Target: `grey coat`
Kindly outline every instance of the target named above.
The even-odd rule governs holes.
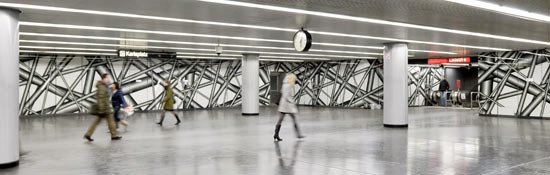
[[[295,92],[295,88],[294,90],[295,85],[292,85],[288,83],[287,79],[286,78],[283,82],[283,83],[281,91],[281,96],[279,104],[278,111],[284,113],[297,113],[298,111],[296,104],[296,102],[294,100]]]

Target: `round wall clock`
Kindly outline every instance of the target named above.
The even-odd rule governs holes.
[[[293,41],[294,47],[296,51],[302,52],[306,52],[311,48],[312,44],[312,37],[310,33],[307,31],[302,29],[295,33]]]

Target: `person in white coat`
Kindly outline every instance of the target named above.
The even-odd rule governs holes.
[[[280,113],[278,121],[275,129],[275,133],[273,137],[275,141],[281,141],[283,140],[279,137],[279,133],[283,119],[288,114],[292,118],[297,138],[305,138],[301,134],[297,123],[295,114],[298,113],[298,109],[294,100],[295,92],[295,85],[297,78],[295,74],[289,73],[283,81],[281,92],[282,93],[279,104],[278,111]]]

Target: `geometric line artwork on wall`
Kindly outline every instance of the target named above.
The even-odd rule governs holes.
[[[409,81],[409,106],[430,106],[437,105],[438,101],[433,97],[438,90],[440,81],[443,76],[443,68],[438,66],[424,65],[410,65],[408,73]]]
[[[73,113],[87,113],[90,107],[94,102],[95,85],[101,74],[108,73],[115,81],[120,83],[126,99],[137,111],[146,111],[162,109],[160,105],[163,95],[164,89],[159,83],[166,79],[171,80],[176,100],[176,109],[194,109],[233,107],[241,105],[241,60],[210,60],[138,58],[134,59],[100,56],[50,55],[25,55],[20,58],[20,115],[62,114]],[[260,62],[259,101],[260,105],[270,105],[270,90],[271,73],[295,73],[298,78],[298,84],[296,101],[301,105],[350,107],[364,107],[369,108],[374,104],[383,105],[383,69],[381,60],[347,60],[343,61],[305,62]],[[410,66],[409,71],[409,86],[410,96],[409,105],[413,106],[432,105],[429,96],[438,83],[442,71],[432,67],[418,67]]]
[[[550,101],[549,91],[550,65],[550,51],[546,49],[531,51],[520,51],[498,52],[484,53],[480,55],[479,62],[479,77],[478,81],[481,95],[480,114],[485,115],[502,115],[522,117],[539,117],[550,116],[547,106]]]

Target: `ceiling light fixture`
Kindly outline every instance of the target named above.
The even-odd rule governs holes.
[[[216,3],[221,4],[238,6],[268,10],[275,11],[294,13],[311,15],[337,19],[348,20],[369,23],[388,25],[402,27],[418,29],[441,32],[472,36],[488,38],[520,42],[535,44],[546,45],[550,45],[550,42],[542,41],[520,38],[497,35],[459,30],[436,27],[426,26],[399,22],[395,22],[384,20],[352,16],[330,13],[314,11],[283,7],[250,3],[244,2],[240,2],[228,0],[198,0],[200,1]]]
[[[238,53],[245,53],[252,52],[260,54],[263,54],[264,56],[275,55],[288,55],[293,56],[314,57],[339,58],[361,59],[376,59],[376,57],[365,57],[357,56],[339,55],[335,55],[313,54],[293,53],[271,52],[254,51],[236,50],[224,50],[225,52]],[[62,47],[54,47],[32,46],[26,46],[22,45],[24,46],[20,46],[20,48],[30,48],[30,47],[46,49],[59,50],[85,50],[90,48],[84,48]],[[191,48],[186,48],[166,47],[160,47],[163,48],[167,48],[175,50],[183,50],[198,51],[202,51],[211,52],[212,50],[213,49]],[[117,46],[119,45],[109,44],[105,44],[105,46]],[[152,46],[148,48],[160,48],[158,47]],[[116,50],[112,49],[114,50],[106,50],[109,51],[116,52]],[[24,43],[27,40],[23,40]],[[64,43],[62,42],[57,42],[60,43]],[[121,45],[124,46],[128,46],[126,45]]]
[[[263,55],[265,56],[260,55],[260,58],[269,58],[274,59],[272,58],[278,59],[282,59],[299,60],[314,60],[327,61],[332,59],[322,58],[315,58],[299,57],[294,57],[278,56],[267,56]]]
[[[20,43],[35,43],[50,44],[71,45],[95,46],[111,47],[128,48],[152,49],[162,49],[181,50],[198,51],[202,51],[211,52],[212,50],[213,49],[192,48],[169,47],[157,46],[148,46],[136,45],[116,44],[112,44],[92,43],[75,42],[57,41],[53,41],[33,40],[20,40]]]
[[[133,29],[113,28],[107,27],[85,26],[78,25],[58,24],[47,23],[27,22],[20,22],[21,25],[28,26],[50,27],[55,28],[66,28],[71,29],[92,30],[111,31],[124,32],[144,33],[164,35],[189,36],[198,37],[214,38],[231,39],[236,40],[259,41],[267,42],[286,43],[291,43],[291,41],[284,40],[266,39],[259,38],[237,37],[217,35],[209,35],[201,34],[185,33],[175,32],[159,31],[141,30]],[[361,46],[341,44],[331,43],[314,43],[317,45],[340,47],[360,48],[375,49],[381,50],[385,47],[365,46]],[[266,49],[289,50],[295,50],[291,48],[281,47],[257,46],[253,46],[224,44],[224,46],[231,47],[237,47],[260,48]],[[346,52],[352,54],[381,55],[383,53],[363,52],[344,51],[340,51],[321,49],[315,49],[309,51],[324,52],[339,52],[343,53]],[[453,52],[437,51],[421,51],[424,52],[436,53],[451,54],[457,54]],[[217,43],[200,43],[186,42],[192,44],[198,44],[212,46],[217,46]],[[414,50],[412,51],[418,52],[418,50]]]
[[[329,32],[326,32],[308,31],[313,34],[317,34],[335,36],[344,37],[359,38],[368,39],[379,40],[397,42],[414,43],[418,44],[435,45],[454,47],[468,48],[477,49],[487,50],[500,51],[511,51],[511,49],[499,48],[492,47],[476,46],[458,44],[446,43],[433,42],[423,41],[414,40],[400,39],[391,38],[383,37],[368,36],[364,35],[346,34]]]
[[[140,33],[155,34],[163,35],[178,36],[204,37],[206,38],[227,39],[237,40],[260,41],[270,42],[283,43],[293,43],[287,40],[263,39],[259,38],[239,37],[226,36],[218,35],[202,34],[198,34],[178,32],[159,31],[145,30],[134,29],[114,28],[107,27],[87,26],[78,25],[60,24],[46,23],[30,22],[26,22],[22,21],[18,24],[25,26],[51,27],[54,28],[78,29],[85,30],[111,31],[124,32]]]
[[[42,36],[49,37],[68,38],[89,39],[98,40],[121,41],[148,42],[146,43],[159,43],[174,44],[191,45],[214,46],[218,45],[215,43],[204,43],[190,42],[172,41],[160,40],[138,39],[125,38],[111,37],[101,37],[91,36],[75,35],[53,34],[36,33],[20,32],[20,35],[25,36]],[[255,49],[262,49],[285,50],[292,51],[295,49],[289,48],[280,47],[260,46],[238,45],[228,44],[223,44],[224,47],[252,48]],[[380,53],[366,52],[343,51],[337,50],[314,50],[315,52],[338,53],[352,54],[373,55],[384,55]],[[63,42],[39,41],[43,43],[60,44],[66,44],[70,43],[76,45],[86,45],[85,43]],[[105,44],[105,46],[112,46],[115,44]],[[174,47],[164,47],[164,49],[171,49]],[[128,45],[115,45],[123,47]],[[23,42],[29,42],[29,40],[23,40]],[[148,47],[146,46],[138,46],[141,47]],[[32,42],[37,42],[36,40]]]
[[[205,21],[186,19],[154,16],[122,13],[91,10],[78,9],[59,7],[45,6],[25,4],[12,3],[8,3],[0,2],[0,6],[24,9],[42,10],[47,11],[61,12],[76,13],[98,15],[120,17],[131,18],[146,19],[164,21],[187,23],[192,23],[232,27],[246,28],[266,30],[291,32],[294,33],[297,29],[291,29],[275,27],[252,25],[229,23],[209,21]],[[437,45],[453,47],[460,47],[486,50],[505,51],[510,49],[476,46],[446,43],[431,42],[412,40],[404,40],[393,38],[378,37],[363,35],[352,35],[337,33],[330,32],[314,31],[309,31],[310,33],[314,33],[322,35],[335,36],[349,37],[362,36],[358,38],[361,38],[378,40],[389,41],[395,41],[412,43],[433,45]],[[316,43],[316,45],[322,45],[329,44],[331,43]],[[439,51],[433,51],[436,53]]]
[[[182,58],[199,59],[206,59],[223,60],[238,60],[238,58],[221,57],[216,57],[214,56],[210,57],[198,56],[189,56],[177,55],[176,58]]]
[[[218,56],[217,54],[213,53],[195,53],[181,52],[177,52],[178,55],[194,55],[211,56]],[[242,57],[242,55],[234,54],[223,54],[220,56],[227,57]]]
[[[97,55],[112,56],[116,56],[117,54],[112,53],[108,53],[90,52],[74,52],[56,51],[46,51],[28,50],[19,50],[20,53],[36,53],[53,54],[65,54],[82,55]]]
[[[290,60],[274,59],[259,59],[259,61],[274,62],[305,62],[302,60]]]
[[[534,13],[519,9],[510,7],[503,6],[496,4],[481,1],[477,0],[445,0],[447,1],[464,5],[470,6],[487,10],[493,11],[515,17],[532,20],[550,23],[550,16],[544,15],[542,14]]]
[[[108,52],[115,52],[118,50],[112,49],[101,49],[83,48],[79,48],[61,47],[55,47],[37,46],[19,46],[20,48],[27,49],[42,49],[59,50],[74,50],[87,51],[91,51]]]
[[[342,58],[361,59],[376,59],[376,57],[368,57],[352,56],[336,55],[332,55],[314,54],[310,54],[292,53],[285,53],[271,52],[253,51],[253,53],[269,55],[285,55],[304,56],[321,57],[338,58]],[[232,50],[226,50],[224,51],[231,52],[246,53],[251,51]],[[262,55],[259,56],[262,57]]]
[[[298,61],[302,62],[304,60],[329,60],[331,59],[314,58],[310,58],[292,57],[285,57],[267,56],[260,56],[260,61],[264,60],[278,60],[285,59],[288,61]],[[238,60],[239,58],[222,57],[210,56],[188,56],[178,55],[177,58],[183,58],[202,59],[216,59],[233,60]],[[276,59],[261,59],[263,58],[278,58]],[[179,52],[178,54],[180,54]]]

